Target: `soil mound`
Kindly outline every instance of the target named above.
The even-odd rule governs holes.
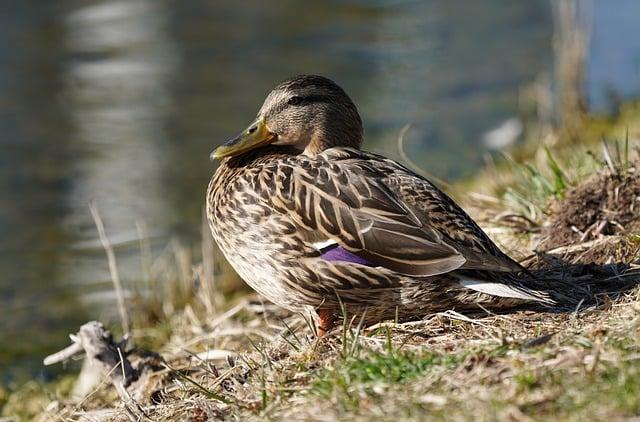
[[[640,162],[636,162],[634,167],[624,172],[604,171],[591,177],[581,184],[569,190],[564,199],[552,205],[549,223],[543,230],[543,239],[537,249],[539,252],[567,254],[574,257],[574,261],[599,263],[628,262],[636,259],[640,245],[640,170]]]

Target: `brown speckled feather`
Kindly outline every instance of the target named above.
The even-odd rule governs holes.
[[[482,280],[482,273],[495,283],[501,283],[528,300],[547,300],[544,295],[521,286],[515,277],[497,277],[495,272],[520,270],[519,266],[501,252],[467,215],[452,201],[430,183],[391,160],[354,149],[332,148],[314,158],[299,154],[293,150],[271,147],[223,161],[210,183],[207,202],[209,221],[214,236],[229,261],[249,284],[272,301],[290,309],[299,309],[305,306],[339,308],[339,300],[357,308],[368,308],[367,315],[373,320],[392,317],[397,305],[406,316],[423,314],[430,311],[498,302],[513,304],[517,299],[493,298],[462,287],[460,280],[471,275]],[[345,248],[372,261],[373,267],[345,262],[328,262],[322,259],[314,241],[331,238]]]
[[[408,275],[425,276],[440,274],[459,268],[493,271],[520,271],[521,267],[500,251],[465,212],[427,180],[421,178],[393,161],[380,156],[349,148],[331,148],[314,158],[298,155],[277,161],[272,169],[277,181],[273,199],[284,206],[295,223],[309,231],[318,231],[347,249],[379,265]]]

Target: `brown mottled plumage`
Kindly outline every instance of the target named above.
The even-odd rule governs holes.
[[[359,149],[362,138],[362,125],[356,107],[343,90],[327,78],[303,75],[283,82],[269,94],[254,123],[242,134],[214,152],[214,156],[222,160],[210,183],[207,194],[207,215],[213,235],[228,260],[244,280],[274,303],[293,310],[314,309],[320,313],[320,331],[329,329],[343,304],[350,314],[364,314],[367,323],[395,317],[408,318],[448,309],[466,309],[481,306],[510,306],[523,301],[551,302],[546,294],[533,288],[516,274],[522,272],[521,266],[503,253],[459,206],[430,182],[391,160]],[[326,252],[336,248],[339,258]]]

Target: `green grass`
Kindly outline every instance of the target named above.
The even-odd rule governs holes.
[[[512,177],[506,186],[498,188],[499,194],[507,205],[533,220],[539,220],[545,213],[551,200],[558,200],[563,198],[567,189],[583,179],[586,174],[590,174],[596,164],[588,154],[578,154],[578,158],[574,157],[565,159],[548,148],[543,147],[544,156],[536,162],[530,161],[522,163],[514,161],[510,156],[506,156],[508,165],[507,171],[511,173]],[[571,173],[566,173],[565,168],[573,169]]]
[[[531,416],[544,414],[571,417],[583,416],[589,418],[599,414],[613,414],[627,417],[640,415],[640,362],[634,360],[614,363],[610,362],[600,363],[598,370],[592,370],[589,366],[578,371],[544,371],[540,373],[526,371],[515,376],[514,380],[520,389],[520,396],[535,395],[536,391],[543,392],[557,392],[556,396],[551,396],[552,400],[548,400],[542,408],[537,404],[525,404],[522,408],[523,412]]]
[[[524,349],[515,344],[483,347],[448,354],[424,351],[379,351],[363,348],[361,356],[338,359],[329,367],[315,372],[309,380],[309,395],[323,401],[317,405],[335,409],[341,415],[401,415],[409,418],[428,416],[435,419],[446,419],[453,417],[491,419],[512,411],[514,404],[521,414],[533,417],[560,417],[571,420],[591,420],[613,415],[617,417],[640,416],[640,349],[636,340],[626,336],[600,339],[600,335],[577,332],[568,336],[556,345],[545,345]],[[568,354],[569,364],[562,364],[562,358],[567,350],[581,357],[571,360],[572,354]],[[427,403],[421,403],[420,397],[428,397]],[[558,359],[558,364],[544,364]],[[437,401],[446,400],[446,407]]]
[[[446,389],[440,382],[441,378],[460,370],[471,362],[486,362],[496,358],[504,357],[510,348],[503,345],[480,347],[453,353],[430,352],[422,348],[415,350],[398,350],[399,346],[389,343],[381,350],[362,347],[358,356],[352,356],[336,359],[331,365],[312,374],[309,383],[308,396],[328,401],[345,414],[362,411],[364,402],[383,405],[387,395],[396,396],[403,385],[433,380],[436,390],[444,394]],[[407,412],[412,413],[411,409],[396,409],[401,413]]]
[[[354,386],[370,391],[372,386],[377,383],[401,383],[415,378],[436,367],[441,368],[450,368],[460,363],[464,357],[457,355],[443,355],[432,353],[398,352],[370,352],[361,357],[348,358],[337,362],[334,367],[322,370],[315,375],[316,379],[311,385],[311,393],[327,397],[336,392],[350,394],[350,388]]]
[[[37,415],[41,414],[51,401],[63,396],[67,396],[71,391],[76,380],[76,376],[66,375],[58,379],[55,384],[45,384],[35,381],[30,381],[13,390],[9,390],[0,388],[0,416],[12,417],[16,420],[34,420]]]

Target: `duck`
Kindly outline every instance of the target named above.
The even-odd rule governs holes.
[[[226,259],[244,281],[266,299],[293,312],[312,312],[318,336],[325,336],[342,318],[358,318],[365,325],[390,319],[403,320],[414,319],[449,310],[461,311],[511,307],[526,303],[553,304],[553,299],[527,273],[525,269],[501,250],[463,209],[433,183],[394,160],[362,150],[363,126],[358,109],[347,93],[331,79],[316,75],[299,75],[281,82],[268,94],[255,119],[245,130],[213,151],[210,159],[219,161],[206,192],[206,216],[212,235]]]

